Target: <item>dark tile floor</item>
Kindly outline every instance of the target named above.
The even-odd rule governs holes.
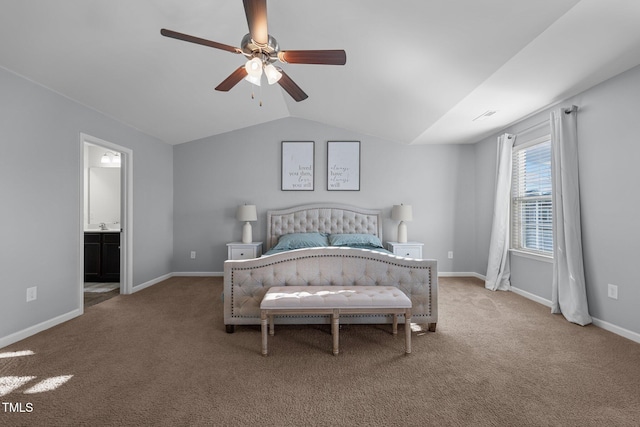
[[[105,301],[115,296],[119,295],[120,291],[119,292],[120,283],[85,283],[84,300],[84,307],[85,309],[89,307]]]

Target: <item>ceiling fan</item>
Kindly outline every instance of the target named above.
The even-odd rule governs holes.
[[[268,34],[267,25],[267,11],[266,0],[243,0],[249,31],[242,39],[240,48],[192,36],[166,29],[161,29],[161,34],[164,36],[244,55],[248,60],[231,74],[214,89],[221,91],[228,91],[243,79],[259,86],[264,72],[269,84],[278,83],[295,101],[299,102],[309,97],[281,68],[273,65],[276,60],[284,63],[299,64],[344,65],[346,61],[346,52],[342,50],[280,50],[278,43],[275,38]]]

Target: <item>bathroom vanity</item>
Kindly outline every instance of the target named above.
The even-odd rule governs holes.
[[[119,282],[120,278],[120,230],[93,230],[84,232],[84,282]]]

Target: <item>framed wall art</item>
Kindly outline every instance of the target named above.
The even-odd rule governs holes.
[[[327,190],[332,191],[360,191],[360,141],[328,141],[327,146]]]
[[[314,191],[314,185],[315,141],[282,141],[281,150],[281,190],[286,191]]]

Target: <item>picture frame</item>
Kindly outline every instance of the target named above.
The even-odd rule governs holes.
[[[328,141],[327,146],[327,191],[360,191],[360,141]]]
[[[282,141],[281,146],[281,191],[313,191],[315,178],[315,141]]]

